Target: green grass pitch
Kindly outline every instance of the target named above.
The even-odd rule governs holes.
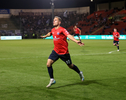
[[[49,82],[49,76],[47,71],[46,62],[50,54],[53,49],[53,40],[32,39],[30,40],[8,41],[0,41],[0,100],[126,100],[126,40],[120,40],[120,51],[118,52],[116,47],[113,44],[113,40],[81,40],[86,44],[82,48],[72,41],[68,41],[69,45],[69,51],[71,55],[72,62],[80,68],[83,73],[85,77],[85,81],[81,82],[79,75],[75,72],[67,67],[65,63],[59,59],[53,66],[54,70],[54,76],[57,83],[48,89],[46,86]]]

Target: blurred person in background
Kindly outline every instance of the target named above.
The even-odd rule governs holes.
[[[118,50],[116,51],[119,51],[119,39],[120,35],[118,31],[117,33],[117,28],[114,28],[113,37],[114,39],[113,44],[115,47],[116,45]]]

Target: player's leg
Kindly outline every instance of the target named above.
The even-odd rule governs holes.
[[[113,45],[116,46],[116,43],[117,42],[113,41]]]
[[[45,87],[49,87],[57,82],[54,80],[53,71],[52,65],[57,59],[58,61],[58,56],[54,50],[53,50],[49,57],[47,61],[47,67],[50,78],[50,81],[49,84]]]
[[[73,37],[77,35],[75,34],[73,34]]]
[[[119,42],[118,40],[116,45],[118,50],[116,51],[119,51]]]
[[[83,72],[79,70],[79,69],[76,65],[72,64],[67,66],[72,69],[78,73],[81,79],[81,81],[84,81],[84,77]]]
[[[80,36],[78,33],[78,37],[81,42]]]
[[[53,72],[52,63],[53,65],[54,61],[55,60],[49,59],[47,61],[47,67],[50,78],[50,79],[54,79]]]
[[[80,76],[82,81],[84,80],[84,78],[83,74],[76,65],[72,64],[71,58],[69,54],[65,54],[65,55],[60,56],[61,60],[63,60],[68,66],[70,68],[77,72]]]
[[[81,40],[79,35],[79,37],[80,42]]]
[[[56,83],[55,79],[54,81],[53,70],[52,65],[54,62],[54,60],[50,59],[48,59],[47,62],[47,67],[50,78],[50,81],[48,85],[46,86],[47,88]]]
[[[74,64],[70,64],[70,66],[67,62],[66,64],[69,65],[67,66],[77,72],[79,75],[80,71],[79,68],[75,65]]]

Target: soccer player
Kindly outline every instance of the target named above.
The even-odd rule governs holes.
[[[81,33],[81,30],[75,25],[73,29],[75,33],[73,36],[78,36],[79,40],[81,41],[80,37]]]
[[[67,64],[69,68],[73,69],[75,71],[79,74],[82,81],[84,81],[84,77],[82,71],[80,71],[78,67],[72,63],[70,55],[68,49],[68,45],[67,40],[66,42],[67,37],[79,45],[82,46],[85,44],[83,43],[82,42],[77,40],[71,35],[70,35],[66,29],[60,26],[61,22],[61,18],[57,16],[55,16],[53,22],[53,26],[55,27],[51,30],[52,31],[48,33],[44,36],[41,36],[41,38],[45,38],[50,36],[53,35],[54,49],[50,55],[47,61],[47,67],[50,78],[50,81],[48,85],[46,86],[47,88],[56,83],[56,81],[54,79],[53,73],[53,69],[52,67],[53,63],[59,59],[59,58]]]
[[[113,44],[115,47],[116,45],[118,50],[116,51],[119,51],[119,39],[120,35],[118,31],[117,33],[117,28],[114,28],[113,37],[114,39]]]

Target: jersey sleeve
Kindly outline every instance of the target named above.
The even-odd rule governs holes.
[[[63,33],[65,36],[69,35],[69,32],[65,29],[63,29]]]

